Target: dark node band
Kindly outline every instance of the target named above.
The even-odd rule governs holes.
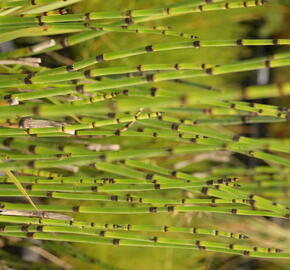
[[[39,26],[44,26],[45,24],[46,23],[42,22],[42,16],[38,16],[35,18],[37,18]]]
[[[147,180],[152,180],[154,176],[154,174],[147,174],[146,177]]]
[[[84,72],[85,78],[90,78],[91,76],[91,70],[87,70]]]
[[[233,214],[237,214],[237,209],[232,209],[231,212]]]
[[[147,82],[154,82],[155,78],[154,80],[154,74],[150,74],[145,77],[145,78]]]
[[[129,95],[129,91],[130,90],[126,89],[122,91],[123,94],[127,96]]]
[[[24,225],[22,226],[21,227],[21,231],[24,232],[28,232],[29,226],[28,225]]]
[[[155,236],[150,240],[156,243],[157,241],[158,243],[158,238],[159,237]]]
[[[67,71],[70,72],[74,71],[74,66],[72,65],[67,65],[66,68]]]
[[[85,20],[91,20],[90,15],[90,13],[86,13],[85,16]]]
[[[103,62],[104,60],[104,56],[105,55],[101,54],[97,56],[96,57],[96,61],[99,62]]]
[[[149,210],[150,213],[157,213],[157,207],[150,207]]]
[[[154,50],[152,45],[149,45],[145,47],[145,51],[148,52],[153,52]]]
[[[113,245],[119,245],[120,243],[120,239],[113,239],[113,242],[112,240]]]
[[[25,78],[24,79],[24,83],[27,84],[32,84],[31,77],[29,76]]]
[[[130,16],[129,18],[125,18],[124,21],[125,23],[129,25],[134,24],[134,22],[132,18]]]
[[[79,206],[73,206],[72,209],[73,212],[79,212]]]
[[[271,66],[271,61],[270,60],[266,60],[265,62],[265,66],[266,68],[270,68]]]
[[[13,141],[15,139],[11,137],[8,138],[4,139],[3,144],[5,146],[9,147]]]
[[[171,176],[176,177],[177,173],[177,171],[172,171],[171,174]]]
[[[236,44],[239,46],[243,46],[243,41],[244,40],[240,39],[236,41]]]
[[[157,191],[158,190],[160,189],[160,184],[155,184],[154,187]]]
[[[113,201],[118,201],[118,196],[116,195],[112,195],[110,199]]]
[[[207,68],[205,71],[207,74],[212,75],[213,73],[213,69],[211,68]]]
[[[76,91],[79,93],[84,93],[84,85],[77,85],[76,87]]]
[[[234,135],[232,139],[233,141],[238,142],[240,140],[240,136],[238,135]]]
[[[125,12],[125,16],[130,17],[132,17],[132,10],[128,10]]]
[[[196,48],[200,48],[201,44],[200,45],[200,41],[196,40],[198,41],[195,41],[191,44]]]
[[[105,231],[100,231],[99,234],[99,236],[104,237],[106,233]]]
[[[34,145],[29,145],[28,147],[28,151],[33,154],[35,154],[35,152],[36,146]]]
[[[179,125],[174,123],[171,125],[171,129],[173,130],[177,130],[176,131],[179,129]]]
[[[155,95],[156,97],[157,88],[153,87],[150,89],[150,95],[154,97]]]
[[[96,186],[92,186],[91,189],[92,192],[97,192],[98,191],[98,187]]]
[[[43,226],[37,226],[36,228],[37,232],[43,232]]]
[[[27,166],[34,169],[35,167],[35,161],[29,161],[27,165],[29,165]]]
[[[25,235],[27,235],[27,238],[33,238],[34,233],[33,232],[29,232]]]
[[[209,185],[213,185],[214,181],[213,180],[209,180],[205,182],[207,183],[205,184]]]

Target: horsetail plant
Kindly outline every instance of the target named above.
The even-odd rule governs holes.
[[[290,266],[289,237],[281,240],[284,230],[289,230],[290,209],[289,190],[290,144],[287,135],[278,135],[273,130],[283,127],[283,134],[289,134],[290,109],[286,102],[290,92],[287,74],[275,81],[276,70],[288,70],[290,65],[289,33],[247,37],[238,23],[245,19],[264,18],[273,5],[263,0],[222,0],[156,1],[152,4],[129,2],[122,9],[97,0],[6,0],[0,2],[0,231],[4,246],[35,250],[35,243],[31,239],[39,240],[43,254],[53,253],[51,259],[55,265],[38,260],[30,266],[45,269],[75,269],[73,262],[78,260],[103,269],[133,269],[125,256],[144,262],[139,269],[172,269],[168,266],[156,268],[146,257],[150,255],[150,246],[158,255],[174,253],[179,256],[166,255],[177,269],[186,269],[188,260],[199,269],[205,269],[203,262],[209,258],[215,258],[217,263],[210,268],[219,270],[218,262],[230,261],[233,270],[235,260],[259,263],[264,266],[262,258],[270,259],[265,269],[282,269],[280,265]],[[10,252],[9,248],[0,252],[2,269],[27,269],[27,263]],[[240,83],[248,76],[252,76],[257,72],[271,73],[274,79],[263,83]],[[270,235],[258,228],[266,217],[274,228]],[[255,54],[242,61],[237,55],[265,49],[267,54]],[[106,263],[106,254],[114,254],[118,250],[114,267]],[[203,22],[213,18],[222,24],[204,29]],[[192,19],[201,17],[202,23],[191,28]],[[96,244],[94,255],[90,256],[91,244]],[[235,34],[223,35],[223,29],[228,29]],[[261,135],[261,128],[268,128],[268,133]],[[184,23],[185,27],[180,30],[175,25]],[[93,10],[86,9],[86,4],[93,4]],[[262,235],[264,240],[257,242],[256,238]],[[70,256],[69,263],[61,262]],[[223,13],[231,22],[223,20]]]

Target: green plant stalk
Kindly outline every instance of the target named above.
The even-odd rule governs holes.
[[[278,151],[289,153],[289,149],[285,148],[285,146],[280,146],[276,144],[261,142],[255,138],[251,138],[243,136],[238,136],[234,134],[228,134],[218,135],[220,134],[214,135],[215,131],[214,128],[206,127],[199,127],[198,121],[195,121],[180,119],[174,117],[170,117],[165,114],[161,114],[163,115],[157,118],[160,120],[165,121],[175,124],[160,123],[160,127],[178,131],[182,133],[185,133],[190,130],[196,134],[202,136],[204,136],[216,139],[211,141],[211,139],[205,138],[198,138],[193,142],[198,143],[203,143],[204,140],[204,144],[213,144],[218,145],[223,142],[230,142],[226,145],[226,149],[235,151],[238,150],[249,150],[246,145],[255,145],[251,150],[258,149],[262,149]],[[145,121],[147,122],[142,121],[141,123],[146,125],[147,124],[155,126],[155,121]]]
[[[180,49],[193,48],[212,47],[235,46],[254,46],[277,45],[290,45],[290,39],[277,39],[279,40],[272,39],[250,40],[243,39],[239,40],[196,40],[192,42],[166,43],[163,44],[149,45],[144,48],[130,49],[132,50],[102,54],[102,56],[97,56],[97,58],[89,58],[88,60],[84,60],[84,65],[80,62],[68,67],[62,67],[41,72],[35,75],[31,78],[29,78],[29,84],[36,83],[40,83],[55,82],[65,80],[70,80],[84,78],[88,77],[91,74],[82,72],[72,72],[94,64],[98,62],[98,57],[102,59],[101,61],[106,61],[153,52],[157,52]],[[119,74],[137,71],[166,70],[193,69],[200,68],[195,64],[187,63],[176,64],[176,63],[171,66],[167,64],[145,65],[144,66],[140,65],[136,67],[131,67],[107,68],[99,70],[92,70],[92,76],[99,76],[113,74]],[[252,70],[247,68],[264,61],[264,66],[259,65],[258,68],[262,68],[266,66],[271,67],[275,67],[275,63],[281,61],[281,65],[283,63],[283,59],[274,59],[272,64],[270,60],[253,62],[253,60],[245,61],[241,63],[227,65],[215,67],[208,67],[201,64],[201,67],[211,74],[223,74],[224,70],[229,73],[233,68],[233,72]],[[2,81],[4,87],[10,86],[11,87],[27,84],[20,78],[21,79],[15,82],[8,81]],[[68,73],[66,72],[71,72],[71,74],[56,76],[54,75],[57,74]]]
[[[261,197],[246,193],[233,188],[228,186],[222,187],[222,186],[218,189],[227,191],[234,194],[239,195],[239,199],[249,200],[250,204],[255,207],[255,206],[280,212],[286,214],[290,210],[281,205],[275,204],[272,202]],[[132,161],[130,160],[125,162],[127,165],[151,171],[158,172],[160,166],[154,166],[138,161]],[[187,179],[187,176],[190,177],[190,175],[183,173],[178,173],[174,171],[167,170],[163,170],[163,172],[161,167],[160,170],[161,172],[167,175],[173,175],[176,177],[183,179]],[[118,170],[118,174],[124,175],[125,176],[129,176],[133,175],[139,171],[133,170],[124,170],[119,166]],[[112,171],[113,166],[110,164],[106,164],[107,168],[101,167],[97,164],[96,165],[98,169],[107,169],[107,171]],[[158,179],[158,176],[155,174],[151,174],[151,179]],[[205,191],[201,193],[206,193]]]
[[[78,221],[74,220],[75,221],[68,222],[64,220],[56,220],[43,218],[39,218],[18,216],[8,216],[0,215],[1,222],[5,222],[15,224],[15,223],[26,224],[38,225],[61,226],[74,228],[101,229],[107,230],[128,231],[150,232],[171,233],[198,234],[199,235],[207,235],[224,237],[236,239],[247,239],[248,237],[243,234],[232,232],[228,232],[219,230],[202,228],[192,227],[183,227],[160,225],[147,225],[125,224],[105,224],[93,222]]]
[[[212,138],[226,142],[231,142],[224,145],[225,149],[254,157],[283,165],[284,166],[290,166],[290,162],[289,159],[277,156],[267,153],[260,151],[256,151],[252,149],[250,151],[251,144],[255,144],[254,141],[255,139],[250,138],[241,136],[227,134],[223,134],[215,133],[215,131],[208,128],[204,129],[204,128],[192,126],[188,126],[181,124],[167,124],[159,121],[158,127],[168,129],[168,130],[172,129],[177,130],[183,133],[188,133],[196,135],[212,137]],[[157,124],[151,121],[147,122],[141,122],[144,124],[148,124],[151,126]],[[193,141],[197,144],[199,139]],[[282,148],[278,148],[277,151],[283,150]],[[271,146],[274,147],[276,146]]]
[[[33,6],[36,5],[40,5],[50,3],[52,2],[49,0],[35,0],[37,1],[33,4],[32,5],[30,0],[18,0],[16,1],[2,1],[1,5],[0,6],[1,8],[8,7],[13,7],[17,5],[22,6],[29,5]],[[62,2],[60,1],[53,1],[56,2]]]
[[[100,32],[90,31],[92,32],[86,32],[78,33],[68,37],[62,38],[56,40],[56,45],[46,49],[41,50],[41,52],[47,52],[57,50],[78,44],[78,43],[83,42],[96,37],[109,33],[108,31],[104,31]],[[240,8],[251,7],[257,5],[257,3],[257,1],[242,1],[238,2],[233,2],[219,3],[207,5],[201,5],[200,8],[196,8],[196,12],[205,11],[218,10],[222,10],[226,7],[227,9]],[[34,46],[31,47],[21,48],[10,52],[0,53],[0,59],[3,59],[11,57],[30,56],[40,52],[34,52]],[[134,24],[146,21],[149,21],[153,19],[159,19],[168,18],[168,16],[162,17],[141,17],[134,20]],[[263,1],[261,0],[258,5],[262,5]],[[123,21],[115,24],[121,24],[122,26]]]
[[[233,168],[215,168],[211,170],[211,173],[215,175],[227,175],[232,174],[239,175],[248,175],[265,174],[269,174],[269,178],[271,174],[280,174],[278,173],[284,174],[288,174],[289,172],[289,168],[280,168],[269,166],[258,166],[254,168],[239,167]]]
[[[47,184],[49,185],[41,184],[30,184],[27,189],[34,191],[42,191],[51,192],[55,191],[70,192],[86,192],[90,193],[101,192],[112,192],[120,191],[124,192],[131,191],[143,191],[156,190],[179,189],[184,189],[188,188],[208,186],[217,185],[221,184],[234,182],[236,180],[228,179],[224,180],[219,180],[200,181],[200,182],[197,181],[189,183],[178,183],[177,181],[174,183],[167,183],[157,184],[153,183],[139,184],[140,183],[132,184],[112,184],[114,185],[95,184],[92,186],[83,185],[85,186],[68,185],[62,184],[64,185]],[[14,185],[10,184],[1,184],[1,190],[14,191],[18,190]]]
[[[213,207],[209,206],[183,206],[179,205],[175,206],[159,207],[120,207],[117,208],[113,207],[99,207],[89,206],[75,205],[71,206],[55,205],[37,205],[41,212],[42,211],[73,213],[100,214],[148,214],[165,213],[169,213],[176,212],[174,213],[199,212],[203,212],[224,214],[237,215],[246,215],[275,217],[287,219],[289,218],[289,214],[284,215],[280,213],[276,213],[268,211],[257,210],[247,209],[241,206],[233,208],[231,207],[223,207],[217,206]],[[27,204],[23,204],[2,202],[1,204],[1,208],[7,210],[12,210],[29,211],[33,210],[33,207]]]
[[[161,43],[153,45],[148,45],[143,47],[115,52],[99,54],[99,55],[95,57],[89,58],[85,60],[77,62],[73,66],[61,67],[38,73],[44,75],[60,74],[78,70],[85,68],[97,63],[101,62],[114,60],[132,56],[140,55],[148,53],[174,50],[192,48],[198,49],[204,47],[217,47],[240,46],[257,46],[268,45],[270,46],[275,44],[280,45],[285,45],[289,44],[289,40],[285,39],[282,39],[278,41],[274,39],[255,39],[242,39],[238,40],[198,40],[185,42],[171,43]],[[277,56],[273,58],[274,64],[267,57],[254,59],[237,63],[236,64],[226,65],[217,69],[215,74],[223,74],[219,72],[221,72],[225,67],[229,66],[227,71],[231,70],[240,69],[240,71],[245,70],[249,70],[248,67],[251,66],[253,67],[257,65],[261,68],[272,66],[274,67],[276,62],[282,61],[288,58],[284,55],[280,56],[282,57]],[[259,63],[263,63],[263,66],[259,65]],[[209,69],[207,73],[211,73]]]
[[[48,90],[42,90],[26,93],[22,93],[14,94],[10,95],[8,101],[7,99],[8,104],[14,104],[20,101],[28,100],[38,98],[50,97],[52,96],[61,95],[72,94],[76,92],[92,92],[99,91],[112,88],[121,88],[131,86],[142,85],[150,83],[159,82],[177,79],[188,78],[193,78],[205,76],[226,74],[231,73],[254,70],[262,68],[266,66],[274,68],[275,67],[279,67],[288,66],[290,63],[290,59],[285,59],[273,60],[270,64],[267,62],[258,63],[247,65],[246,60],[242,63],[238,64],[232,64],[224,65],[220,67],[210,68],[204,71],[179,71],[165,72],[156,74],[152,74],[145,76],[147,77],[138,76],[131,78],[122,79],[106,81],[97,83],[87,84],[81,84],[73,87],[57,88]]]
[[[252,112],[258,115],[271,116],[282,118],[288,118],[289,116],[289,112],[290,112],[288,108],[282,108],[277,106],[260,104],[256,103],[252,103],[237,101],[209,101],[208,104],[214,106],[218,106],[228,108],[234,108],[238,110],[247,111]]]
[[[32,197],[46,198],[63,199],[69,200],[92,201],[97,201],[110,202],[114,201],[123,202],[128,202],[136,204],[149,204],[155,206],[177,205],[203,204],[214,205],[224,204],[222,205],[230,204],[233,208],[237,204],[241,204],[250,205],[250,203],[245,200],[231,199],[233,200],[219,199],[196,199],[184,198],[176,199],[156,198],[140,196],[130,194],[130,196],[122,196],[111,194],[106,195],[90,194],[71,194],[69,189],[68,192],[48,191],[29,191],[28,195]],[[0,196],[11,197],[18,197],[23,196],[20,192],[11,190],[5,190],[5,187],[4,190],[0,192]],[[110,189],[108,192],[110,193]]]
[[[27,128],[26,129],[20,128],[15,128],[1,129],[0,132],[0,136],[26,135],[45,133],[49,133],[58,132],[67,133],[73,135],[77,135],[75,131],[82,129],[87,129],[105,126],[109,125],[129,122],[136,119],[135,118],[134,116],[126,116],[128,117],[124,117],[116,119],[110,119],[91,122],[86,124],[64,125],[59,127]],[[141,113],[138,117],[138,119],[144,119],[152,117],[156,117],[160,114],[158,113]]]
[[[254,207],[258,207],[264,209],[270,209],[273,211],[285,214],[289,213],[289,209],[286,207],[282,205],[280,205],[271,201],[258,196],[241,191],[235,188],[233,188],[229,186],[223,186],[219,187],[220,190],[227,191],[231,193],[239,195],[239,199],[249,200],[250,204]],[[136,167],[136,165],[139,169],[141,164],[141,169],[151,170],[151,165],[136,161],[129,161],[129,165],[130,164]],[[130,176],[136,172],[136,170],[125,171],[125,169],[123,174],[121,169],[119,165],[118,175],[119,174],[121,174],[126,176]],[[170,173],[176,176],[174,177],[179,177],[182,179],[186,179],[186,178],[188,174],[182,174],[177,176],[176,172]],[[157,172],[158,168],[159,167],[153,166],[153,171]],[[151,175],[152,179],[158,179],[155,174]],[[110,163],[105,166],[110,167],[111,165],[111,171],[113,166]],[[100,167],[97,163],[96,165],[98,169],[102,169],[104,168]],[[168,170],[166,174],[169,174]],[[207,193],[205,192],[201,192],[205,194]]]
[[[0,169],[9,169],[18,170],[24,168],[31,167],[31,166],[35,169],[53,168],[53,167],[57,168],[61,166],[68,165],[83,165],[98,161],[99,160],[104,160],[109,161],[120,160],[128,158],[144,158],[166,156],[173,153],[178,154],[183,154],[204,152],[211,151],[223,150],[223,148],[210,145],[186,145],[184,146],[178,146],[174,148],[161,148],[153,149],[129,150],[116,152],[96,153],[94,155],[69,158],[64,158],[56,160],[36,160],[32,163],[20,162],[15,162],[13,161],[0,164]],[[26,154],[21,156],[26,160],[29,159]],[[36,154],[34,158],[37,158]]]
[[[139,184],[144,183],[142,184],[150,183],[148,184],[157,183],[162,183],[166,184],[171,183],[176,183],[177,181],[176,179],[162,176],[160,175],[153,176],[154,180],[150,179],[146,179],[147,174],[142,174],[141,172],[137,172],[136,177],[132,178],[123,178],[105,177],[101,178],[91,177],[66,176],[60,177],[59,176],[53,177],[47,177],[25,176],[17,176],[20,183],[27,184],[43,184],[47,185],[51,184],[56,185],[70,184],[79,185],[109,184]],[[206,179],[200,179],[190,175],[186,176],[187,175],[181,172],[177,172],[179,179],[179,183],[188,183],[192,181],[202,182],[211,181]],[[4,176],[0,176],[0,183],[13,183],[10,179]],[[180,176],[185,175],[185,180]],[[221,184],[222,184],[223,180],[220,180]]]
[[[96,106],[92,103],[89,107],[87,104],[91,101],[87,100],[89,101],[84,101],[85,104],[80,104],[76,107],[67,104],[55,105],[40,105],[36,106],[33,104],[28,104],[24,106],[19,105],[10,107],[9,109],[0,106],[0,117],[3,117],[5,119],[8,117],[24,117],[29,116],[52,117],[61,115],[66,114],[70,114],[77,110],[80,113],[88,113],[93,110],[94,114],[99,112],[103,112],[104,110],[108,110],[108,106],[99,107],[100,105]],[[235,95],[236,91],[232,91],[234,95],[237,99],[241,97],[251,99],[289,95],[290,93],[290,84],[284,84],[280,85],[258,86],[252,86],[244,90],[245,95],[243,97],[242,90],[238,91],[242,94]],[[194,110],[195,114],[215,115],[224,114],[230,114],[239,112],[232,108],[229,110],[225,108],[210,108],[206,109]],[[143,104],[152,108],[159,108],[163,107],[163,111],[165,106],[168,106],[168,99],[166,99],[166,103],[159,102],[154,102],[150,98],[150,102],[146,104],[146,100],[143,99]],[[123,103],[119,101],[117,103],[115,100],[117,107],[118,105],[119,110],[131,110],[138,109],[134,103]],[[215,96],[215,93],[211,93],[211,96]],[[231,98],[228,94],[226,98]],[[206,97],[210,98],[210,96],[206,95]],[[177,104],[181,103],[178,100]],[[94,98],[91,100],[94,102]],[[196,104],[196,98],[194,102]],[[6,99],[4,103],[7,103]],[[157,90],[158,93],[158,87]]]
[[[193,147],[186,146],[173,149],[168,149],[164,151],[151,150],[147,153],[148,157],[158,156],[162,156],[170,151],[179,154],[199,151],[212,150],[228,150],[251,156],[284,165],[289,167],[290,165],[288,159],[264,152],[255,150],[256,147],[251,146],[251,144],[240,144],[234,140],[226,145],[223,141],[227,142],[231,136],[227,135],[223,135],[224,138],[218,138],[218,140],[214,140],[206,138],[205,140],[200,138],[196,139],[192,138],[191,141],[197,143],[191,146]],[[112,152],[105,155],[104,153],[98,152],[75,154],[70,153],[50,155],[35,155],[31,156],[18,154],[14,155],[12,154],[8,155],[6,154],[2,155],[2,159],[11,160],[38,160],[29,165],[37,169],[50,166],[61,166],[61,165],[74,163],[83,164],[89,159],[95,160],[100,159],[115,160],[127,158],[138,157],[139,151],[124,152]],[[11,162],[9,163],[1,164],[0,168],[5,169],[13,169],[17,167],[14,166],[21,166],[17,168],[23,168],[20,163],[15,163]],[[205,136],[204,131],[199,128],[191,131],[187,129],[186,133],[199,133]],[[279,152],[284,150],[279,148]],[[208,142],[213,141],[213,144]]]
[[[252,250],[259,252],[272,253],[281,253],[282,251],[278,249],[247,246],[242,245],[238,244],[227,244],[209,241],[199,240],[190,240],[184,239],[172,238],[161,236],[150,236],[128,232],[122,232],[97,230],[76,228],[57,226],[19,226],[7,225],[9,226],[4,226],[2,231],[5,233],[14,233],[29,232],[36,233],[34,232],[55,233],[64,233],[85,235],[100,236],[106,238],[116,238],[130,240],[134,240],[148,242],[153,242],[166,244],[196,246],[196,245],[208,247],[217,247],[226,249],[247,251]]]
[[[35,232],[37,233],[1,233],[2,235],[7,236],[14,236],[24,238],[30,238],[42,240],[64,241],[71,242],[75,242],[95,244],[126,246],[152,247],[179,248],[194,250],[205,250],[217,252],[223,252],[231,254],[258,257],[286,259],[289,259],[290,255],[286,253],[270,253],[264,252],[248,251],[232,250],[216,247],[205,247],[198,245],[200,242],[193,246],[180,245],[157,243],[149,243],[142,241],[133,240],[117,239],[102,238],[100,237],[72,235],[68,234],[60,234],[54,235],[54,234]]]
[[[204,64],[200,65],[192,63],[181,63],[177,64],[176,63],[172,64],[147,64],[139,65],[132,67],[125,66],[101,68],[83,71],[77,71],[64,74],[56,75],[39,75],[35,74],[30,80],[32,84],[43,84],[59,82],[64,81],[76,80],[92,78],[99,76],[110,75],[114,75],[125,74],[135,72],[142,72],[162,70],[168,71],[183,70],[200,70],[211,67],[211,65]],[[11,87],[15,87],[25,85],[24,79],[27,77],[27,74],[17,74],[17,79],[13,82],[10,81],[13,76],[9,75],[8,76],[2,75],[0,79],[1,84],[1,88]]]
[[[45,5],[38,5],[41,3],[37,3],[37,5],[36,7],[32,5],[28,6],[24,6],[22,10],[20,10],[21,14],[34,14],[47,12],[53,10],[62,8],[66,6],[74,4],[79,2],[83,0],[67,0],[65,1],[47,1],[46,3],[42,3]]]
[[[132,22],[132,18],[139,17],[148,17],[159,16],[166,17],[164,16],[182,15],[194,12],[190,8],[198,7],[193,10],[196,12],[201,9],[197,6],[204,4],[209,4],[203,0],[194,0],[189,8],[186,4],[184,8],[182,3],[177,6],[173,8],[161,8],[137,10],[119,11],[98,12],[94,12],[83,14],[75,14],[57,15],[34,17],[26,17],[6,16],[0,19],[1,24],[30,23],[35,23],[43,22],[41,23],[58,22],[63,22],[86,21],[108,19],[118,19],[125,18],[124,23],[131,24]],[[221,2],[224,0],[214,0],[211,2]],[[260,1],[262,2],[257,2],[258,5],[263,3],[265,1]],[[239,2],[236,6],[241,6]],[[256,6],[255,4],[252,6]]]

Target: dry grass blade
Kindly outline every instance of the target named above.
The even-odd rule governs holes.
[[[15,176],[10,170],[5,170],[5,172],[11,181],[16,185],[19,190],[27,200],[33,207],[37,212],[41,212],[40,211],[37,207],[33,201],[27,193],[25,189],[24,189],[22,185]]]

